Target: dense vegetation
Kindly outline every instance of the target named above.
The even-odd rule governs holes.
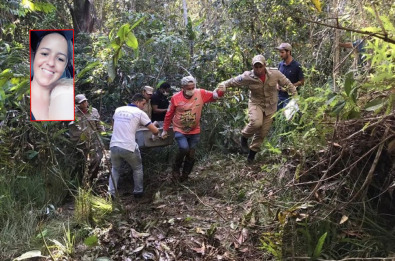
[[[40,249],[40,253],[30,253],[58,260],[90,260],[101,256],[103,260],[144,260],[255,260],[312,258],[331,259],[395,257],[395,205],[392,193],[395,187],[395,6],[393,1],[325,1],[315,0],[277,1],[271,0],[187,1],[185,9],[182,1],[46,1],[12,0],[0,2],[0,260],[11,260],[30,250]],[[246,124],[247,93],[246,89],[230,89],[222,100],[205,108],[202,121],[202,138],[198,153],[201,165],[196,167],[199,176],[187,185],[176,185],[166,179],[168,163],[175,151],[174,147],[146,153],[144,161],[147,189],[152,197],[152,202],[138,203],[127,201],[111,203],[105,197],[105,181],[109,174],[108,161],[103,162],[100,179],[89,188],[78,183],[82,171],[79,152],[67,138],[67,122],[29,122],[29,29],[75,29],[75,93],[85,93],[99,111],[109,133],[112,113],[143,85],[157,86],[163,79],[178,87],[181,77],[190,73],[197,78],[199,86],[213,90],[218,83],[251,68],[251,58],[259,52],[265,56],[270,67],[277,67],[280,58],[274,47],[283,42],[290,42],[294,48],[293,56],[304,66],[306,81],[298,101],[302,115],[289,123],[279,114],[254,166],[246,168],[243,157],[237,153],[240,129]],[[339,48],[339,42],[351,42],[364,39],[366,62],[353,66],[353,50]],[[187,218],[175,210],[184,204],[189,205]],[[66,211],[72,202],[73,214]]]

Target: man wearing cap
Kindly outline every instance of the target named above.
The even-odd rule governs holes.
[[[148,116],[151,120],[152,114],[151,98],[153,94],[153,87],[149,86],[144,86],[142,92],[142,93],[146,100],[147,101],[143,109],[143,110]]]
[[[167,132],[172,122],[175,137],[179,150],[173,165],[173,178],[180,181],[184,181],[187,180],[195,162],[195,148],[199,141],[200,137],[200,121],[202,109],[204,104],[209,102],[213,102],[223,95],[223,89],[218,88],[212,92],[202,89],[196,88],[196,81],[194,77],[190,76],[186,76],[181,79],[181,84],[182,90],[172,96],[169,108],[165,116],[162,137],[163,138],[167,137]],[[182,167],[182,175],[180,170]]]
[[[100,116],[96,108],[89,107],[88,100],[84,94],[78,94],[75,98],[75,121],[69,122],[70,136],[71,140],[77,143],[77,147],[83,151],[88,168],[88,176],[84,175],[84,182],[91,183],[98,173],[101,160],[103,156],[101,144],[100,133],[106,131],[100,121]]]
[[[279,71],[285,75],[297,89],[299,91],[301,86],[304,84],[304,75],[301,66],[297,61],[293,59],[292,54],[292,46],[288,43],[282,43],[275,49],[279,50],[280,57],[283,61],[280,62],[278,66]],[[277,111],[283,108],[288,104],[289,99],[289,95],[287,91],[280,85],[278,85],[279,99],[277,107]]]
[[[152,111],[152,121],[159,121],[157,122],[164,121],[164,120],[169,104],[168,97],[170,89],[170,84],[166,82],[163,82],[159,87],[157,91],[153,94],[151,99]]]
[[[266,64],[264,56],[260,55],[255,55],[252,60],[253,69],[251,71],[247,71],[240,75],[220,83],[219,87],[223,88],[230,87],[239,87],[246,86],[250,90],[249,95],[248,109],[249,123],[242,131],[241,141],[242,151],[248,154],[247,160],[250,164],[254,159],[256,154],[260,149],[261,145],[271,126],[272,122],[272,117],[277,108],[278,95],[277,84],[281,85],[285,89],[289,89],[293,95],[297,94],[295,86],[279,71],[274,68],[266,68]],[[250,145],[248,148],[248,138],[253,137]]]

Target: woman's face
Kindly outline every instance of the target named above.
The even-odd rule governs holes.
[[[61,77],[64,71],[67,64],[67,54],[68,48],[66,39],[61,35],[57,33],[53,33],[45,36],[42,40],[36,51],[34,59],[34,79],[40,86],[47,87],[56,81]]]

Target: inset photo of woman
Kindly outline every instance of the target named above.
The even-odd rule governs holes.
[[[30,30],[30,107],[31,111],[30,115],[32,121],[74,121],[74,61],[73,57],[74,51],[74,29],[60,30]]]

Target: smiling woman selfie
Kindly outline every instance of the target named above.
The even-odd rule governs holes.
[[[57,85],[57,81],[62,78],[73,78],[73,68],[72,70],[73,61],[72,30],[60,30],[58,31],[32,31],[33,36],[39,36],[37,43],[32,42],[32,46],[31,83],[31,120],[73,120],[73,116],[69,116],[68,119],[64,119],[62,114],[58,117],[49,111],[51,102],[51,93]],[[73,92],[73,88],[70,88],[70,92]],[[73,95],[68,96],[73,98]]]

